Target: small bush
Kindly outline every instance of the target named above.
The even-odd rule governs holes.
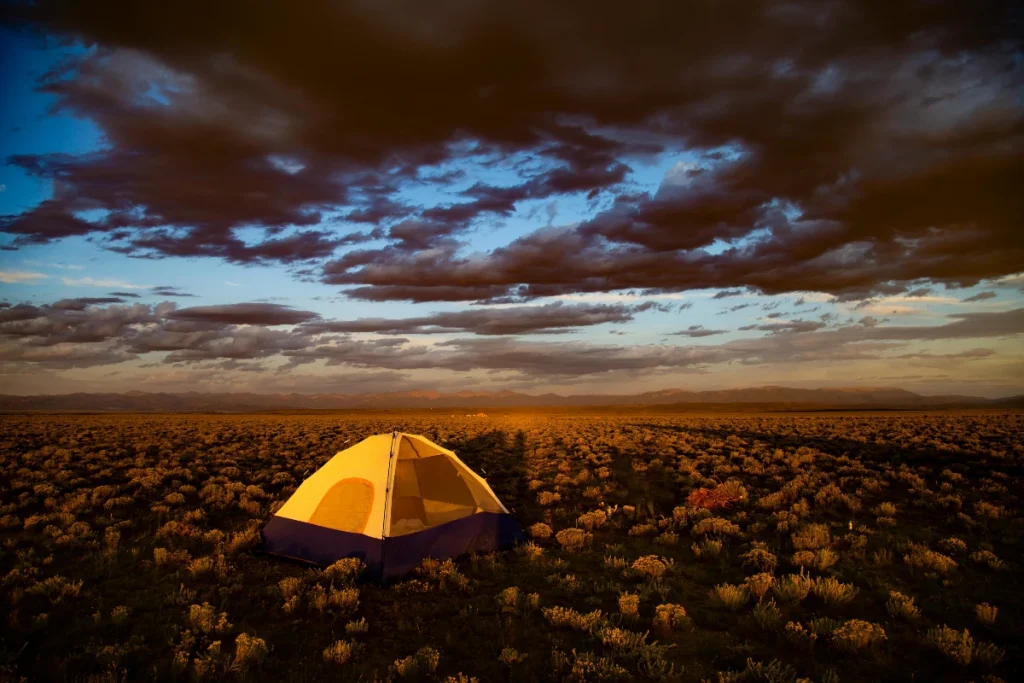
[[[532,525],[528,528],[528,532],[531,537],[543,540],[549,539],[552,536],[553,532],[549,525],[542,523],[537,523]]]
[[[811,551],[827,547],[831,541],[831,535],[827,526],[823,524],[811,524],[804,527],[797,532],[791,534],[791,537],[794,549],[798,551]]]
[[[993,606],[986,602],[975,605],[975,613],[978,621],[983,624],[990,626],[994,624],[996,620],[998,612],[998,608]]]
[[[196,631],[207,634],[222,634],[226,633],[231,629],[232,625],[228,620],[227,614],[223,612],[218,615],[214,607],[208,603],[203,603],[202,605],[192,604],[189,609],[189,622]]]
[[[655,616],[653,621],[653,625],[656,629],[666,632],[681,628],[689,623],[689,618],[685,609],[683,606],[669,603],[658,605],[655,609]]]
[[[690,547],[698,559],[704,560],[708,560],[716,558],[720,555],[723,548],[723,543],[721,540],[705,538],[700,544],[693,543]]]
[[[909,552],[904,556],[904,560],[907,564],[916,569],[920,569],[926,572],[933,572],[939,574],[946,574],[955,569],[958,565],[952,558],[917,544],[911,544]]]
[[[809,577],[802,574],[789,574],[776,581],[772,587],[774,593],[779,599],[789,602],[797,602],[806,598],[814,586],[814,581]]]
[[[851,584],[846,584],[842,583],[833,577],[815,579],[812,589],[813,593],[830,605],[841,605],[849,603],[856,595],[860,591]]]
[[[325,661],[338,665],[344,665],[351,661],[358,653],[362,648],[362,644],[354,641],[348,641],[338,640],[333,643],[323,650],[322,656]]]
[[[345,627],[346,634],[352,636],[350,635],[364,634],[368,632],[369,626],[367,620],[364,618],[360,618],[359,620],[348,622]]]
[[[236,638],[235,645],[235,655],[229,667],[230,672],[243,673],[251,668],[260,664],[266,657],[268,650],[265,640],[243,633]]]
[[[914,620],[920,617],[920,609],[914,604],[916,599],[896,591],[891,591],[890,596],[886,604],[887,611],[891,616],[908,620]]]
[[[544,608],[542,612],[543,616],[553,627],[568,627],[581,632],[590,633],[603,622],[603,614],[599,609],[586,614],[582,614],[570,608],[557,606],[550,608]]]
[[[755,620],[762,629],[768,630],[772,630],[776,629],[781,621],[782,614],[773,600],[759,602],[755,606],[752,613]]]
[[[963,666],[969,665],[973,659],[974,651],[974,641],[968,630],[958,631],[947,626],[943,625],[927,631],[925,638],[928,643],[937,649],[949,659]]]
[[[740,530],[739,526],[722,518],[714,517],[710,517],[697,522],[691,529],[691,534],[695,536],[701,536],[709,534],[724,535],[729,536],[739,534]]]
[[[365,569],[364,563],[357,558],[343,558],[338,560],[323,570],[323,575],[327,580],[345,583],[354,582]]]
[[[853,653],[886,640],[885,630],[880,626],[863,620],[853,619],[845,622],[831,633],[831,643],[839,650]]]
[[[750,595],[746,586],[740,586],[729,584],[718,584],[710,592],[711,597],[728,610],[735,611],[741,608],[749,599]]]
[[[581,550],[592,542],[593,535],[580,529],[574,528],[560,530],[556,535],[556,539],[561,546],[568,552],[577,552]]]
[[[760,600],[775,583],[775,577],[768,573],[759,573],[746,578],[745,583],[749,591],[756,599]]]
[[[626,617],[635,618],[639,615],[640,596],[632,593],[621,593],[618,598],[618,602],[619,612]]]

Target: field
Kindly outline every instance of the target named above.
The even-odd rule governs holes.
[[[1021,597],[1024,414],[976,413],[952,414],[721,416],[514,416],[496,417],[304,415],[0,416],[0,679],[36,681],[202,680],[669,681],[1024,681],[1024,601]],[[359,568],[345,561],[324,571],[252,553],[261,527],[304,478],[338,451],[369,435],[397,429],[419,433],[451,449],[486,478],[533,539],[508,553],[426,562],[415,574],[386,587],[359,578]]]

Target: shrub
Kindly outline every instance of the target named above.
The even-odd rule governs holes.
[[[969,548],[963,540],[953,537],[952,537],[941,540],[938,544],[940,549],[949,554],[965,554]]]
[[[732,481],[718,485],[713,489],[701,488],[691,491],[686,500],[689,507],[711,510],[726,508],[738,502],[746,501],[749,497],[746,490],[739,482]]]
[[[130,614],[130,610],[127,606],[121,605],[114,608],[111,612],[111,621],[116,625],[124,624]]]
[[[691,545],[691,549],[699,560],[708,560],[716,558],[720,555],[724,544],[721,540],[705,538],[699,545],[695,543]]]
[[[850,584],[845,584],[832,577],[822,578],[820,577],[814,581],[812,589],[813,593],[830,605],[842,605],[851,601],[856,595],[859,592],[857,588]]]
[[[946,574],[955,569],[958,565],[952,558],[917,544],[911,544],[909,552],[904,557],[904,561],[912,567],[926,571],[941,574]]]
[[[1007,568],[1007,565],[992,552],[987,550],[980,550],[970,554],[970,558],[974,563],[987,565],[991,569],[999,571]]]
[[[764,596],[767,591],[771,588],[775,581],[775,577],[768,573],[759,573],[746,578],[745,583],[748,589],[753,596],[759,600]]]
[[[773,600],[760,602],[753,608],[753,616],[755,620],[762,629],[769,630],[774,630],[781,621],[782,614]]]
[[[753,548],[741,556],[744,566],[758,567],[762,572],[773,572],[777,564],[777,557],[760,544],[755,544]]]
[[[792,543],[795,550],[811,551],[827,547],[831,541],[831,536],[828,527],[823,524],[811,524],[805,526],[795,533],[791,534]]]
[[[668,570],[668,566],[664,560],[655,555],[649,555],[638,558],[631,567],[633,571],[639,575],[653,579],[657,579],[664,575]]]
[[[509,614],[514,614],[518,612],[520,603],[522,599],[521,592],[518,587],[513,586],[505,589],[497,595],[495,599],[499,612]]]
[[[553,627],[568,627],[577,631],[590,633],[603,622],[603,614],[599,609],[586,614],[582,614],[570,608],[557,606],[550,608],[544,608],[542,612],[543,616]]]
[[[975,605],[975,613],[978,620],[983,624],[991,626],[996,620],[998,612],[998,608],[993,606],[986,602]]]
[[[658,605],[655,609],[655,614],[653,622],[653,626],[659,630],[665,632],[680,628],[689,623],[689,618],[684,607],[676,604],[667,603]]]
[[[265,640],[243,633],[236,638],[235,645],[235,655],[229,667],[230,672],[243,673],[252,667],[260,664],[266,656],[268,651]]]
[[[974,642],[968,630],[958,631],[947,626],[943,625],[928,630],[925,637],[927,642],[938,650],[949,659],[963,666],[969,665],[973,659],[974,649]]]
[[[814,583],[813,579],[802,574],[789,574],[776,581],[772,587],[774,593],[779,599],[789,602],[796,602],[802,600],[807,597],[813,587]]]
[[[516,546],[516,551],[523,555],[531,562],[536,562],[544,555],[544,548],[532,541],[527,542]]]
[[[596,634],[604,646],[617,650],[624,653],[635,654],[645,649],[647,633],[642,634],[615,627],[606,627],[599,630]]]
[[[277,583],[283,597],[287,600],[293,597],[301,595],[303,590],[303,579],[296,577],[286,577]]]
[[[639,614],[640,596],[629,592],[618,595],[618,605],[620,613],[627,617],[636,618]]]
[[[367,620],[363,617],[358,620],[348,622],[345,627],[346,635],[352,635],[363,634],[367,633],[369,628]]]
[[[580,529],[574,528],[560,530],[556,535],[556,539],[561,546],[568,552],[577,552],[583,549],[585,545],[589,545],[593,537],[592,535]]]
[[[226,633],[231,629],[232,624],[228,622],[227,614],[223,612],[218,615],[214,607],[210,604],[205,602],[201,605],[192,604],[189,609],[189,622],[196,631],[207,634],[221,634]]]
[[[887,639],[884,629],[880,626],[863,620],[853,619],[845,622],[831,633],[831,642],[838,649],[848,652],[856,652]]]
[[[346,588],[338,590],[332,588],[327,597],[327,601],[329,605],[337,609],[343,613],[349,613],[354,612],[358,609],[360,592],[357,588]]]
[[[628,680],[630,675],[629,671],[617,664],[609,657],[599,657],[590,652],[578,653],[573,649],[571,657],[556,649],[552,653],[551,669],[564,680],[576,683],[595,681],[607,682]]]
[[[521,653],[515,649],[510,647],[505,647],[501,652],[498,660],[510,667],[522,662],[527,658],[526,654]]]
[[[355,581],[364,570],[365,566],[362,561],[357,558],[343,558],[338,560],[323,570],[323,576],[330,581],[337,581],[343,583],[347,583]]]
[[[1004,658],[1006,654],[1005,650],[989,642],[985,642],[976,644],[973,655],[973,658],[984,666],[991,668],[997,666]]]
[[[561,495],[558,493],[554,493],[547,491],[543,491],[538,494],[538,503],[543,506],[549,506],[561,501]]]
[[[711,597],[728,610],[735,611],[741,608],[749,599],[749,592],[746,586],[727,584],[718,584],[710,592]]]
[[[651,524],[641,523],[643,524],[637,524],[631,527],[628,532],[628,536],[648,536],[653,535],[657,532],[657,528]]]
[[[882,502],[873,509],[874,514],[879,517],[895,517],[897,513],[897,508],[895,504],[888,502]]]
[[[734,535],[739,534],[740,528],[735,524],[724,519],[716,517],[710,517],[697,522],[691,529],[691,534],[695,536],[701,536],[709,534],[726,535]]]
[[[890,596],[886,604],[887,611],[891,616],[908,620],[913,620],[920,617],[920,610],[914,603],[916,599],[896,591],[891,591]]]
[[[821,617],[810,621],[808,625],[810,630],[819,637],[830,637],[834,631],[841,627],[841,622],[831,618]]]
[[[529,527],[528,532],[531,537],[545,540],[552,536],[553,532],[549,525],[542,523],[536,523]]]
[[[607,520],[607,514],[602,510],[596,510],[583,514],[577,518],[577,524],[588,531],[604,526]]]
[[[786,640],[796,647],[803,649],[811,649],[819,636],[817,634],[804,628],[802,624],[790,621],[785,624],[784,633]]]
[[[657,544],[665,546],[673,546],[677,545],[679,537],[675,532],[669,531],[665,531],[656,537],[654,541]]]
[[[344,665],[353,659],[362,648],[362,644],[354,641],[350,641],[338,640],[333,643],[323,650],[322,656],[325,661],[338,665]]]

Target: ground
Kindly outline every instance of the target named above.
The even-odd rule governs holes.
[[[1024,602],[1013,578],[1021,567],[1024,414],[1009,412],[864,415],[622,415],[419,416],[415,415],[13,415],[0,417],[0,596],[7,613],[0,627],[0,680],[328,680],[579,681],[620,680],[736,681],[1021,680]],[[321,570],[253,553],[260,528],[301,482],[335,453],[367,436],[396,429],[423,435],[449,448],[485,477],[533,538],[511,552],[425,563],[417,572],[389,586],[368,582],[351,562]]]

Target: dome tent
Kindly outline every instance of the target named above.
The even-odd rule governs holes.
[[[325,566],[347,556],[363,560],[370,573],[384,579],[396,578],[414,568],[425,558],[448,559],[472,551],[485,552],[507,548],[525,538],[521,528],[484,480],[464,464],[454,453],[418,435],[396,432],[371,436],[336,455],[303,482],[263,529],[262,551]]]

